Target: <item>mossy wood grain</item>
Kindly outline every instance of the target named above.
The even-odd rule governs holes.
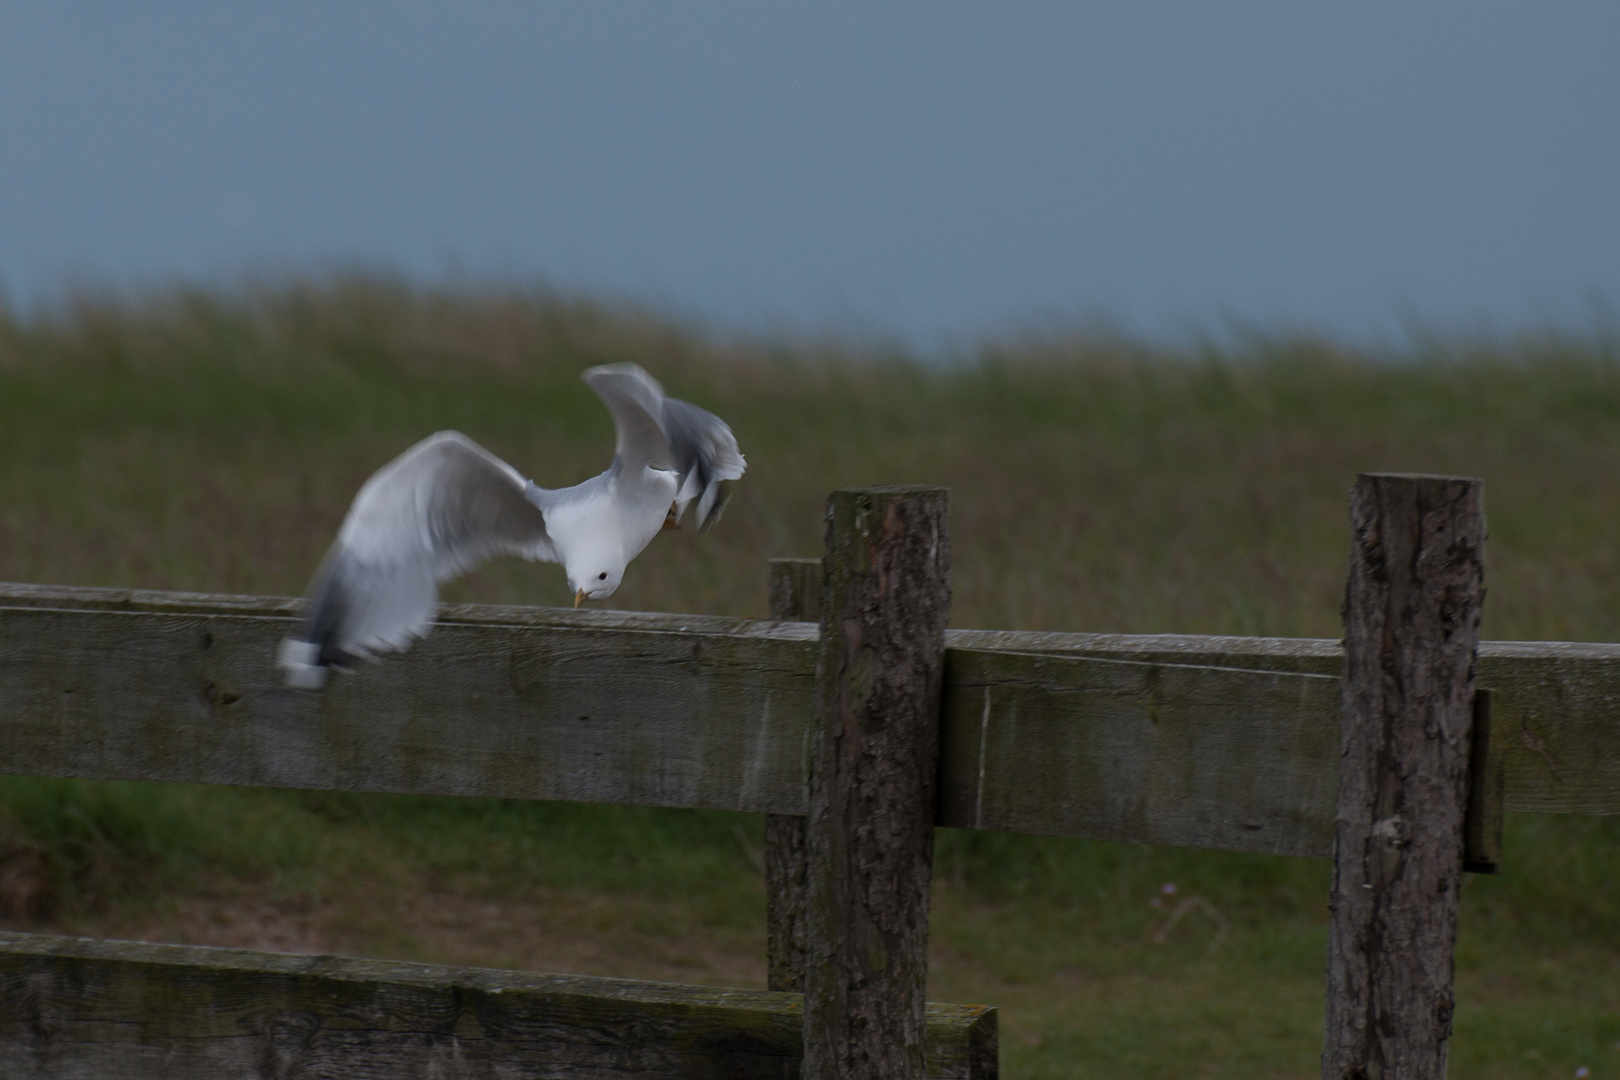
[[[809,623],[601,611],[478,605],[446,606],[434,633],[408,653],[338,679],[321,695],[286,690],[273,663],[275,646],[295,624],[302,602],[293,599],[15,585],[0,586],[0,772],[722,807],[802,816],[817,629]],[[1025,778],[1085,774],[1089,764],[1061,756],[1140,724],[1143,698],[1117,690],[1082,708],[1077,693],[1099,678],[1094,659],[1191,668],[1339,676],[1343,649],[1333,640],[948,630],[942,824],[1092,837],[1091,822],[1118,822],[1120,801],[1136,797],[1112,774],[1092,776],[1045,812],[1018,790]],[[1492,752],[1501,756],[1507,811],[1620,814],[1620,644],[1482,641],[1476,683],[1492,691]],[[1219,675],[1222,696],[1199,707],[1201,738],[1249,741],[1253,725],[1269,716],[1288,726],[1304,723],[1296,710],[1278,714],[1279,684],[1259,680],[1258,712],[1233,686],[1245,676]],[[1280,850],[1273,837],[1326,837],[1325,827],[1302,827],[1308,806],[1260,829],[1196,826],[1201,842],[1245,850]],[[1160,711],[1197,704],[1165,693],[1204,693],[1184,671],[1158,683]],[[1018,736],[981,761],[979,748],[1004,727]],[[1031,742],[1029,719],[1038,714],[1058,743]],[[1329,693],[1322,707],[1321,723],[1337,725],[1338,706]],[[1325,840],[1305,843],[1299,854],[1326,855]],[[1337,774],[1316,778],[1330,800]]]
[[[1491,691],[1492,756],[1500,758],[1505,809],[1509,812],[1620,815],[1620,643],[1482,641],[1479,646],[1476,685]],[[968,630],[947,631],[947,694],[971,689],[983,666],[959,664],[967,653],[996,654],[1031,653],[1160,664],[1340,676],[1344,665],[1342,643],[1331,639],[1252,638],[1224,636],[1072,634]],[[1077,670],[1073,676],[1055,675],[1058,668],[1047,667],[1053,693],[1064,693],[1061,684],[1087,678]],[[964,767],[948,744],[943,761],[949,766]],[[1241,730],[1245,721],[1233,715],[1235,729]],[[1043,748],[1031,747],[1031,758],[1045,753]],[[1332,707],[1332,723],[1337,724],[1337,704]],[[1020,662],[1008,661],[1010,676]],[[1324,781],[1336,785],[1336,774]]]
[[[957,649],[948,652],[938,819],[941,825],[1025,833],[1050,833],[1126,842],[1197,846],[1279,854],[1325,856],[1331,847],[1339,736],[1339,679],[1329,676],[1035,654],[996,653]]]
[[[1529,813],[1620,814],[1620,644],[1485,641],[1480,643],[1475,686],[1490,690],[1491,753],[1501,755],[1505,810]]]
[[[795,994],[205,948],[0,933],[0,1075],[12,1080],[276,1080],[295,1078],[346,1080],[515,1080],[519,1078],[795,1078],[800,1076],[802,1000]],[[996,1074],[996,1015],[993,1008],[931,1004],[926,1017],[930,1078],[993,1078]]]
[[[0,607],[0,770],[7,773],[803,812],[805,787],[803,738],[813,700],[815,629],[798,624],[628,613],[483,608],[468,618],[449,608],[433,633],[406,653],[337,677],[320,693],[287,689],[274,662],[278,641],[297,624],[286,601],[196,598],[125,606],[114,596],[111,605]]]

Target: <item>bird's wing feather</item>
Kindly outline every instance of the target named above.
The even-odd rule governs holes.
[[[498,553],[548,560],[552,551],[542,512],[526,494],[530,485],[516,470],[459,432],[440,432],[416,444],[377,472],[361,487],[339,532],[339,542],[369,564],[426,566],[435,581],[449,580]]]
[[[729,427],[715,415],[687,402],[665,396],[661,386],[638,365],[625,363],[589,368],[581,377],[598,393],[614,417],[617,432],[615,469],[649,467],[672,470],[678,475],[676,506],[677,521],[691,501],[697,500],[696,518],[700,532],[716,522],[726,501],[726,482],[742,477],[746,464]]]
[[[676,468],[664,426],[663,405],[665,400],[661,386],[636,364],[622,363],[593,367],[582,373],[582,378],[601,399],[613,418],[616,430],[615,469]]]
[[[662,414],[676,469],[681,478],[677,496],[677,519],[693,499],[697,499],[696,520],[699,531],[705,530],[718,520],[728,498],[726,482],[740,478],[746,469],[746,462],[728,425],[712,413],[682,400],[667,398],[663,401]]]
[[[508,553],[546,562],[555,558],[542,511],[529,494],[532,487],[514,469],[458,432],[440,432],[413,446],[377,472],[362,486],[313,584],[311,602],[302,640],[307,659],[322,666],[405,646],[425,631],[433,616],[438,583],[455,578],[490,557]]]

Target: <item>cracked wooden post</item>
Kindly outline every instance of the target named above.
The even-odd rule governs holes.
[[[1475,664],[1484,591],[1482,481],[1453,477],[1363,474],[1351,496],[1352,544],[1344,616],[1346,630],[1340,773],[1331,907],[1323,1075],[1326,1080],[1437,1080],[1445,1075],[1454,999],[1453,964],[1468,796]]]
[[[765,873],[767,925],[768,989],[780,991],[803,992],[806,886],[805,817],[790,815],[766,814],[765,819]],[[821,559],[780,558],[769,560],[769,613],[772,620],[820,622],[823,569]]]
[[[945,631],[949,604],[948,489],[925,487],[875,487],[837,491],[828,502],[816,712],[807,836],[809,857],[806,932],[804,1080],[922,1080],[925,1068],[923,1034],[929,902]]]

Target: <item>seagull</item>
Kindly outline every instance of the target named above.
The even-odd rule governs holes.
[[[676,528],[694,499],[697,529],[704,532],[718,519],[728,497],[727,482],[742,477],[746,464],[731,430],[720,418],[690,403],[665,396],[661,385],[634,363],[593,366],[581,375],[611,413],[616,428],[615,457],[607,471],[566,489],[543,489],[462,433],[446,430],[424,439],[381,468],[361,487],[311,584],[306,619],[299,636],[283,640],[278,659],[290,686],[313,690],[324,686],[330,668],[406,648],[431,628],[440,583],[456,579],[490,558],[505,554],[563,565],[575,604],[609,598],[619,586],[627,566],[662,529]]]

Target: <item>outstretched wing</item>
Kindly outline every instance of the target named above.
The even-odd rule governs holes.
[[[715,415],[688,402],[666,397],[660,385],[638,365],[626,363],[594,367],[583,373],[583,379],[600,396],[614,418],[616,429],[616,468],[649,467],[673,470],[678,476],[675,514],[677,521],[692,500],[697,499],[696,521],[701,532],[717,521],[726,501],[726,482],[740,478],[747,467],[731,429]]]
[[[532,485],[502,461],[460,433],[442,431],[413,446],[373,475],[361,488],[312,585],[309,610],[301,636],[283,642],[281,660],[291,684],[313,688],[323,685],[328,666],[404,647],[427,631],[435,611],[438,583],[455,578],[488,558],[507,553],[550,562],[554,557],[543,514],[528,493]]]
[[[647,467],[672,470],[676,467],[665,432],[662,417],[664,395],[661,386],[637,364],[624,363],[593,367],[582,373],[582,379],[600,397],[612,416],[616,428],[615,469],[637,469]]]

